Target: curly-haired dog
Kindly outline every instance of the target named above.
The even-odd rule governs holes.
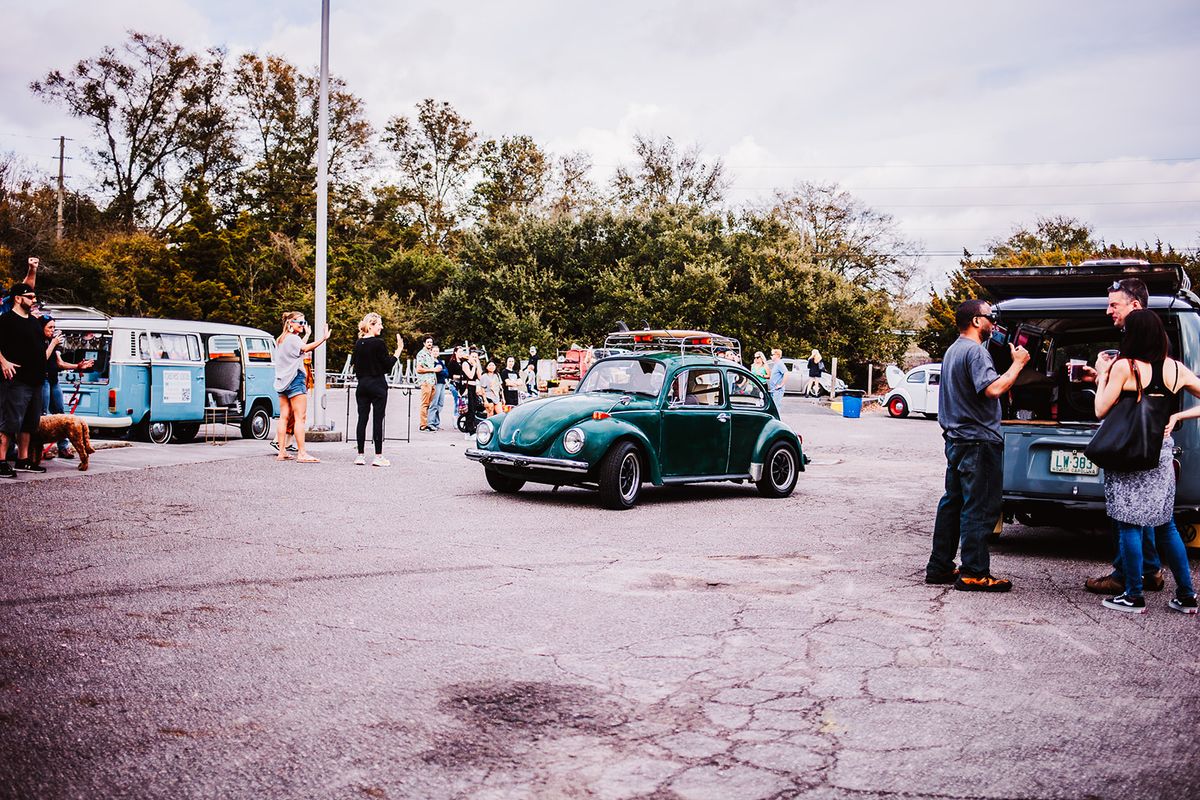
[[[77,416],[66,414],[45,415],[40,418],[38,432],[31,436],[29,453],[34,464],[40,464],[43,453],[43,443],[48,442],[57,442],[64,438],[70,441],[78,456],[80,462],[78,467],[79,471],[87,471],[89,464],[89,454],[96,452],[91,444],[88,424]]]

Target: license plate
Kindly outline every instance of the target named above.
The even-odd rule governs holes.
[[[1079,451],[1051,450],[1050,472],[1062,474],[1085,475],[1098,475],[1099,468]]]

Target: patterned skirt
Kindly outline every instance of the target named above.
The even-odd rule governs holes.
[[[1126,524],[1140,526],[1156,526],[1164,524],[1173,517],[1176,483],[1173,466],[1173,439],[1165,437],[1158,465],[1150,469],[1132,472],[1104,471],[1104,484],[1107,513],[1112,519]]]

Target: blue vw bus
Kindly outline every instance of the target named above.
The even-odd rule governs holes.
[[[206,418],[240,426],[243,437],[264,440],[270,436],[271,421],[279,412],[271,359],[275,344],[272,334],[249,327],[209,322],[113,317],[86,306],[46,306],[64,337],[62,352],[65,361],[94,360],[94,365],[84,372],[63,372],[59,377],[67,409],[76,403],[75,414],[87,421],[90,427],[124,433],[156,443],[191,441]]]

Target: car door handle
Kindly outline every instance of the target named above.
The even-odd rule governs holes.
[[[718,421],[723,422],[727,422],[729,419],[729,415],[725,413],[722,413],[717,416]]]

